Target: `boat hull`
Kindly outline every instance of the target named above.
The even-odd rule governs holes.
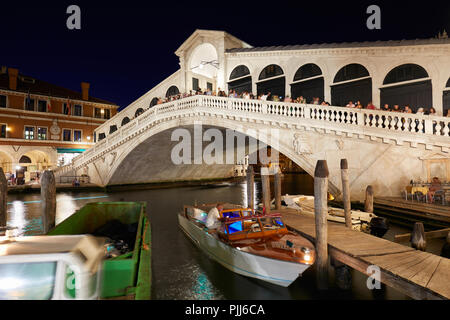
[[[245,252],[221,242],[215,235],[207,233],[207,231],[190,221],[184,215],[178,215],[179,223],[181,228],[196,245],[212,259],[231,271],[249,277],[258,279],[281,286],[287,287],[301,275],[310,265],[274,259]]]

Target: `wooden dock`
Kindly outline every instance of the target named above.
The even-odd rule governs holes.
[[[450,299],[450,260],[430,253],[419,251],[413,248],[396,243],[361,232],[351,230],[343,224],[328,222],[328,252],[330,256],[356,270],[370,276],[366,269],[371,265],[379,266],[381,273],[381,282],[402,292],[415,299]],[[294,209],[274,210],[281,213],[286,224],[290,229],[297,232],[311,241],[315,243],[315,223],[314,216],[301,213]]]
[[[446,206],[438,204],[425,203],[414,200],[408,200],[398,197],[374,197],[374,205],[375,213],[388,212],[394,213],[396,218],[404,218],[411,221],[422,221],[427,224],[434,227],[446,227],[450,226],[450,206]]]

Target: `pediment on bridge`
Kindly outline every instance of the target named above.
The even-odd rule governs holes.
[[[419,159],[424,161],[429,160],[448,160],[450,159],[450,155],[449,154],[445,154],[437,152],[423,157],[419,157]]]

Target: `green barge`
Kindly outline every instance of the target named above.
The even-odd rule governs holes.
[[[0,241],[0,281],[6,284],[0,291],[0,299],[108,299],[149,300],[151,296],[151,231],[150,222],[146,215],[146,204],[139,202],[98,202],[89,203],[62,222],[44,236],[19,237]],[[130,230],[133,245],[124,254],[106,255],[109,249],[108,238],[97,235],[98,230],[112,222],[126,226],[133,226]]]

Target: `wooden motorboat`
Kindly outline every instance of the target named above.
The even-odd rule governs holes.
[[[211,205],[191,206],[185,206],[183,211],[178,216],[179,224],[181,228],[194,243],[211,258],[230,270],[239,274],[269,282],[280,286],[287,287],[315,262],[315,252],[313,244],[306,239],[292,232],[288,231],[281,218],[280,214],[271,214],[265,215],[257,214],[249,208],[227,207],[220,212],[220,227],[213,231],[209,230],[204,226],[207,214],[211,208],[215,207],[215,203]]]

